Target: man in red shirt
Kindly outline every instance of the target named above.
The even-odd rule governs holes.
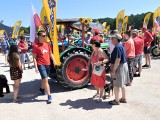
[[[50,57],[52,60],[54,65],[55,62],[54,57],[51,50],[50,44],[45,42],[46,40],[46,32],[44,31],[39,31],[38,34],[38,43],[35,43],[33,49],[33,54],[35,69],[35,70],[37,74],[39,70],[42,80],[42,84],[40,90],[41,93],[45,95],[46,93],[48,96],[47,104],[50,104],[52,102],[52,98],[50,92],[50,87],[48,82],[48,78],[50,70]]]
[[[24,36],[21,36],[20,38],[20,42],[18,44],[18,48],[20,51],[20,58],[21,62],[23,65],[24,71],[26,69],[25,66],[25,62],[29,63],[28,64],[28,69],[32,69],[32,67],[30,65],[30,61],[28,51],[28,45],[27,41],[26,41]]]
[[[90,43],[90,44],[94,42],[95,41],[99,41],[100,43],[104,43],[104,42],[103,38],[99,36],[99,31],[97,30],[95,30],[95,36],[91,38]]]
[[[133,30],[132,32],[132,36],[134,43],[135,47],[135,51],[134,66],[134,77],[140,77],[140,76],[142,69],[142,62],[143,54],[144,44],[144,40],[139,38],[138,35],[138,31],[137,30]],[[138,63],[139,72],[140,73],[136,74],[137,66]]]
[[[150,68],[151,66],[150,67],[151,60],[150,53],[151,43],[153,39],[152,34],[151,36],[150,32],[148,32],[146,27],[143,27],[142,30],[144,34],[144,52],[145,56],[146,64],[141,67],[143,67]]]

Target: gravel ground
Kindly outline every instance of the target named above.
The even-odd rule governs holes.
[[[97,120],[159,120],[160,118],[160,75],[159,59],[152,59],[152,67],[149,69],[144,69],[141,78],[135,78],[132,86],[127,88],[127,98],[128,104],[121,104],[118,106],[112,106],[108,104],[108,101],[113,99],[113,96],[109,99],[104,100],[102,103],[97,103],[91,98],[95,93],[93,86],[88,85],[87,87],[82,89],[71,91],[64,89],[60,84],[55,81],[51,80],[49,82],[51,87],[51,91],[53,98],[53,103],[48,105],[46,102],[47,96],[42,96],[38,94],[38,90],[40,86],[41,81],[40,80],[40,75],[35,73],[34,69],[28,70],[28,69],[24,71],[20,89],[20,96],[22,97],[22,101],[19,103],[12,103],[13,89],[13,81],[10,80],[9,71],[9,67],[4,65],[3,62],[4,62],[2,54],[0,54],[0,74],[3,74],[7,76],[11,92],[12,93],[6,94],[4,98],[0,98],[0,120],[90,120],[88,119]]]

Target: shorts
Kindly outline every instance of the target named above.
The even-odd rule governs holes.
[[[149,47],[145,46],[144,49],[144,54],[150,54],[151,52],[151,47]]]
[[[140,55],[136,55],[136,57],[134,59],[134,66],[137,66],[137,64],[140,65],[142,65],[142,61],[143,55],[141,53]]]
[[[20,56],[21,63],[30,62],[29,54],[27,53],[23,53],[25,54],[21,53]]]
[[[129,78],[129,74],[128,67],[127,63],[122,63],[124,64],[120,64],[117,69],[113,80],[113,85],[116,87],[124,87],[129,81],[128,82]]]
[[[50,66],[48,65],[38,65],[38,69],[40,73],[42,79],[50,77],[49,76],[50,70]]]

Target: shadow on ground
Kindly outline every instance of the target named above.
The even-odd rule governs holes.
[[[20,84],[20,89],[19,96],[23,98],[22,99],[19,103],[23,103],[38,102],[42,102],[46,101],[46,99],[44,100],[38,100],[37,97],[42,95],[39,93],[39,89],[41,84],[41,80],[35,80],[33,81],[25,82]],[[63,87],[57,82],[52,80],[49,80],[49,82],[51,89],[51,93],[67,92],[69,90],[67,90]],[[12,101],[13,96],[13,92],[12,92],[8,94],[4,94],[6,95],[2,98],[0,98],[0,103],[11,103]],[[13,85],[8,85],[11,87],[9,88],[13,87]]]
[[[113,107],[106,102],[102,102],[98,103],[94,100],[92,98],[88,98],[86,99],[79,99],[74,101],[70,100],[68,100],[64,103],[60,103],[61,106],[70,106],[69,110],[70,109],[80,109],[81,108],[85,110],[89,110],[100,109],[110,109]]]
[[[160,56],[156,57],[151,57],[152,60],[159,60],[160,58]]]

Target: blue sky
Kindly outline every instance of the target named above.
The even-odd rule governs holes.
[[[154,12],[156,8],[160,6],[160,0],[58,0],[57,17],[58,18],[75,18],[84,17],[99,18],[103,18],[108,17],[115,18],[120,10],[125,9],[126,11],[126,15],[142,13],[150,11],[150,12]],[[4,24],[9,26],[13,26],[16,21],[21,20],[22,20],[22,26],[28,27],[30,24],[31,4],[32,2],[35,7],[38,14],[40,14],[40,13],[42,6],[42,0],[1,0],[0,5],[1,3],[0,12],[0,20],[4,20]]]

